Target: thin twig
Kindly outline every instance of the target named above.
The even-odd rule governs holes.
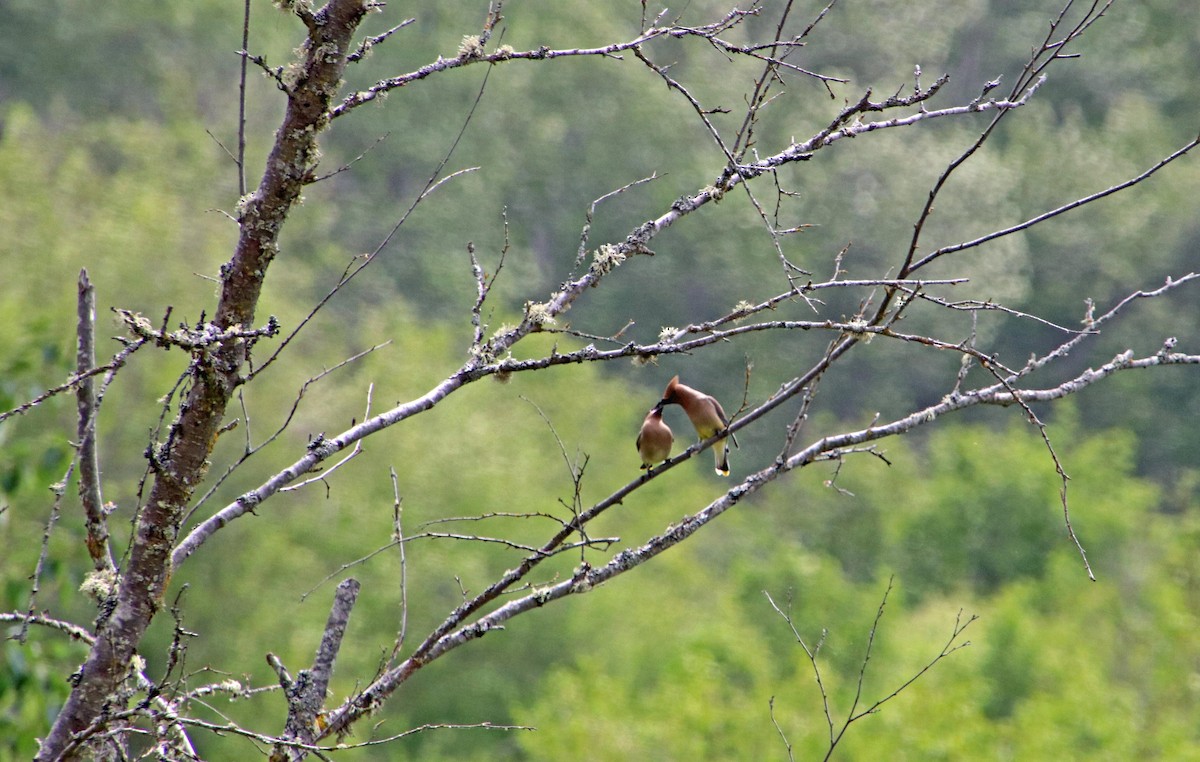
[[[771,721],[779,735],[787,753],[789,762],[795,762],[795,757],[793,751],[793,747],[775,715],[775,697],[771,696],[768,703]]]
[[[400,620],[396,638],[389,663],[394,662],[404,644],[406,639],[408,616],[408,608],[407,585],[408,585],[405,541],[402,524],[403,509],[402,504],[402,498],[399,493],[398,478],[395,470],[392,466],[389,470],[392,483],[394,499],[393,508],[393,533],[392,542],[398,547],[400,568],[399,591]]]
[[[29,603],[20,629],[15,639],[21,644],[25,643],[28,627],[32,621],[37,607],[37,597],[40,591],[40,583],[49,551],[49,545],[52,533],[61,515],[62,499],[76,467],[77,458],[73,458],[69,464],[62,480],[50,487],[54,498],[43,532],[40,552],[30,582]]]
[[[252,422],[243,395],[239,394],[239,399],[242,409],[242,416],[245,422],[245,437],[243,450],[239,457],[225,469],[204,494],[191,507],[184,516],[184,525],[212,497],[232,474],[250,459],[280,437],[287,430],[298,413],[302,402],[309,388],[334,372],[364,357],[389,345],[392,341],[388,340],[353,355],[309,378],[303,383],[293,399],[291,407],[282,423],[262,442],[256,446],[252,444],[251,428]],[[374,388],[372,384],[368,389],[368,401]]]
[[[380,34],[365,38],[359,45],[356,50],[347,56],[347,61],[351,63],[356,62],[362,59],[377,45],[383,42],[396,32],[416,22],[416,18],[408,18]]]
[[[1177,159],[1185,155],[1200,144],[1200,136],[1198,136],[1145,171],[1134,177],[1103,190],[1073,201],[1009,227],[995,231],[971,240],[949,246],[942,247],[914,261],[907,269],[910,273],[943,256],[976,247],[993,240],[1025,230],[1033,226],[1141,183]]]
[[[46,391],[15,408],[0,413],[0,422],[14,416],[21,415],[57,395],[74,389],[81,383],[98,375],[107,374],[112,374],[124,366],[130,356],[148,343],[146,339],[129,340],[123,349],[119,352],[106,364],[93,367],[84,374],[74,374],[63,383]]]
[[[240,198],[246,195],[247,185],[245,168],[246,132],[247,75],[248,59],[247,55],[241,55],[240,60],[238,110],[237,149],[236,164],[238,175],[238,194]],[[249,51],[249,43],[251,0],[244,0],[242,38],[241,51]]]

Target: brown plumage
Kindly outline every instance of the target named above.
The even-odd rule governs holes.
[[[677,375],[669,382],[659,405],[677,404],[681,406],[693,425],[700,439],[707,439],[727,429],[729,425],[728,419],[720,404],[715,398],[680,383]],[[722,439],[713,446],[716,472],[723,476],[728,476],[728,440]]]
[[[637,439],[637,448],[642,460],[642,469],[651,470],[653,465],[666,460],[669,456],[673,441],[673,435],[671,429],[662,419],[661,405],[656,405],[646,415]]]

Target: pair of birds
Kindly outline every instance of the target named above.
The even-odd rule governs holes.
[[[680,383],[676,375],[670,380],[662,398],[646,415],[637,440],[637,448],[643,463],[642,468],[648,470],[669,457],[673,441],[672,431],[662,418],[662,410],[665,405],[678,404],[683,408],[701,440],[707,439],[729,428],[729,421],[719,402],[713,397]],[[722,476],[728,476],[728,439],[722,439],[713,446],[716,472]]]

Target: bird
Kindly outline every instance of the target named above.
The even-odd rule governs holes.
[[[673,404],[681,405],[702,441],[728,429],[729,421],[719,402],[713,397],[680,383],[677,375],[668,383],[658,407]],[[713,446],[716,473],[722,476],[729,476],[728,458],[728,441],[723,439]]]
[[[652,469],[654,464],[664,461],[669,457],[673,441],[672,431],[662,418],[662,408],[661,403],[651,408],[648,412],[644,420],[636,442],[638,451],[642,460],[641,468],[648,471]]]

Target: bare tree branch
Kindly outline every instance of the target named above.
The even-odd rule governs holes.
[[[808,137],[760,147],[759,119],[778,96],[789,71],[815,80],[831,94],[834,77],[807,70],[788,60],[837,1],[830,2],[798,36],[784,33],[794,3],[785,3],[765,40],[741,44],[724,35],[766,7],[735,8],[711,23],[691,26],[645,15],[636,38],[591,48],[487,49],[502,19],[500,2],[490,3],[479,34],[465,37],[457,54],[346,96],[337,94],[346,67],[411,23],[412,18],[354,44],[363,15],[379,6],[374,0],[331,0],[317,11],[307,2],[283,3],[309,30],[297,62],[284,69],[249,53],[248,3],[243,22],[237,162],[243,194],[237,210],[239,237],[231,259],[221,268],[216,316],[169,330],[170,307],[158,322],[130,310],[115,310],[131,338],[109,364],[95,368],[93,292],[84,271],[79,286],[76,370],[67,382],[2,415],[0,422],[71,388],[77,396],[80,484],[89,553],[97,572],[87,583],[101,607],[93,632],[35,612],[40,580],[75,460],[55,492],[26,613],[0,614],[0,620],[61,630],[90,648],[72,691],[37,759],[69,759],[94,754],[127,755],[134,735],[162,757],[195,758],[187,730],[235,734],[279,760],[373,745],[444,725],[428,725],[364,744],[319,746],[319,740],[351,731],[425,666],[519,616],[615,579],[692,537],[720,515],[792,471],[820,462],[834,462],[833,490],[844,459],[863,453],[888,461],[877,443],[972,408],[1012,405],[1036,426],[1061,481],[1060,499],[1067,532],[1092,574],[1067,508],[1067,470],[1032,404],[1072,395],[1124,370],[1200,364],[1200,355],[1182,351],[1167,336],[1154,354],[1126,350],[1094,368],[1065,375],[1063,359],[1138,299],[1166,296],[1200,278],[1195,272],[1128,295],[1098,317],[1090,307],[1082,331],[992,301],[950,301],[943,289],[966,283],[966,277],[914,278],[913,272],[939,258],[1021,231],[1141,183],[1200,144],[1200,136],[1134,178],[1008,227],[917,257],[924,225],[957,169],[979,153],[1006,116],[1031,102],[1053,66],[1110,5],[1097,0],[1071,24],[1073,1],[1062,7],[1005,98],[990,98],[999,81],[984,84],[975,98],[932,109],[948,77],[923,87],[918,66],[911,90],[873,101],[871,90],[831,110]],[[533,505],[526,513],[477,508],[479,515],[435,519],[406,534],[398,475],[392,470],[392,536],[374,551],[337,569],[313,589],[394,547],[400,552],[399,621],[390,654],[384,648],[376,675],[330,711],[325,706],[330,678],[359,586],[352,578],[340,583],[314,664],[293,676],[279,658],[267,655],[279,687],[251,688],[231,679],[213,683],[208,666],[188,674],[182,617],[178,615],[164,675],[153,683],[138,664],[137,647],[168,594],[170,576],[221,529],[280,493],[322,481],[362,451],[364,439],[430,410],[474,381],[566,365],[689,354],[765,332],[818,332],[810,355],[765,397],[752,395],[749,356],[743,402],[728,427],[625,483],[602,487],[607,497],[583,499],[587,454],[572,456],[540,407],[569,472],[572,493],[558,507]],[[297,445],[288,465],[181,533],[234,471],[288,429],[310,384],[379,346],[308,378],[276,431],[256,446],[244,388],[275,363],[317,314],[388,246],[416,208],[437,189],[475,168],[443,174],[483,99],[493,65],[583,57],[618,58],[628,50],[688,103],[721,154],[706,186],[655,208],[624,236],[591,246],[592,223],[601,202],[662,176],[656,171],[594,200],[586,212],[577,255],[544,294],[530,293],[516,324],[490,331],[492,288],[511,248],[507,217],[495,272],[488,273],[467,243],[473,284],[465,358],[421,395],[374,414],[371,389],[363,418]],[[462,125],[424,184],[372,252],[353,257],[333,286],[260,364],[251,358],[256,342],[279,335],[275,318],[254,326],[266,275],[279,250],[279,235],[303,188],[353,165],[319,177],[317,138],[335,117],[399,88],[474,63],[489,64]],[[832,277],[819,283],[785,257],[783,237],[810,225],[789,218],[791,191],[778,171],[852,138],[940,119],[971,119],[991,117],[983,131],[940,175],[915,221],[912,239],[876,277],[847,278],[842,264],[850,242],[831,245]],[[643,254],[665,229],[720,200],[740,184],[783,265],[782,291],[687,317],[684,327],[664,327],[654,343],[624,339],[627,329],[572,327],[562,318],[578,300]],[[187,355],[188,365],[166,396],[150,444],[127,554],[115,563],[108,539],[96,446],[96,412],[105,390],[133,351],[150,344]],[[637,490],[744,428],[766,429],[766,417],[789,402],[778,445],[751,472],[691,516],[608,557],[617,537],[593,537],[594,522]],[[921,353],[948,352],[962,359],[937,403],[914,403],[856,430],[816,436],[805,424],[830,369],[877,337]],[[463,547],[497,546],[516,563],[481,586],[459,580],[462,599],[409,650],[409,545],[420,540],[449,540]],[[649,44],[690,40],[726,58],[748,57],[757,72],[735,132],[725,134],[708,97],[659,62]],[[257,189],[244,193],[247,64],[260,65],[287,96],[287,109]],[[825,636],[812,649],[773,599],[810,660],[821,692],[832,753],[852,723],[878,709],[955,649],[966,624],[959,619],[943,651],[899,689],[868,706],[863,684],[891,584],[874,619],[850,709],[838,725],[816,660]],[[987,309],[1054,329],[1059,345],[1027,360],[991,352],[976,330],[976,316]],[[284,731],[277,737],[240,727],[209,696],[254,694],[282,689],[289,707]],[[221,476],[207,473],[217,440],[240,421],[245,427],[245,446]],[[903,318],[928,308],[970,323],[970,331],[915,328]],[[502,533],[505,518],[536,518],[537,540]],[[515,355],[526,338],[553,333],[554,347]],[[580,563],[567,576],[547,560],[577,549]],[[487,531],[440,531],[444,523],[487,520]],[[190,702],[213,711],[217,723],[184,716]],[[771,719],[791,759],[794,752],[771,700]],[[774,206],[750,184],[765,175],[775,193]],[[241,419],[225,420],[235,393],[242,406]],[[809,319],[766,315],[775,309],[798,311]],[[98,395],[91,379],[106,374]],[[827,304],[850,305],[837,314]]]
[[[300,672],[294,683],[286,679],[281,679],[288,702],[288,715],[281,743],[277,743],[271,759],[298,760],[303,758],[305,749],[289,746],[288,742],[294,741],[303,744],[312,744],[319,726],[316,720],[322,711],[329,682],[353,606],[360,590],[360,584],[354,578],[348,578],[338,585],[321,642],[311,668]]]
[[[113,613],[102,625],[78,681],[40,749],[37,760],[59,759],[67,754],[73,736],[84,731],[101,714],[100,710],[124,678],[136,647],[161,602],[170,572],[174,538],[196,485],[201,482],[227,404],[239,382],[248,343],[235,335],[211,350],[197,352],[192,361],[190,392],[163,445],[163,459],[171,464],[156,471],[150,497],[138,518],[138,525]],[[239,211],[241,234],[233,257],[222,269],[222,290],[212,328],[219,333],[249,329],[254,320],[263,281],[278,249],[278,235],[303,186],[310,180],[318,159],[316,136],[327,124],[328,106],[345,66],[351,38],[369,7],[365,0],[332,0],[313,16],[300,70],[304,73],[289,93],[287,111],[258,189],[245,200]]]
[[[840,722],[835,720],[817,656],[827,634],[823,632],[822,637],[816,648],[810,648],[800,634],[789,610],[785,611],[779,607],[769,593],[764,592],[771,606],[787,623],[797,642],[803,649],[813,669],[816,682],[822,698],[825,719],[828,731],[828,746],[823,759],[829,760],[853,723],[878,711],[882,705],[895,698],[927,673],[943,659],[959,649],[970,645],[970,641],[958,642],[961,635],[978,617],[973,615],[963,622],[961,609],[956,617],[953,630],[942,650],[920,669],[887,695],[860,710],[864,682],[875,640],[893,584],[894,579],[890,579],[884,593],[868,634],[867,646],[860,666],[850,707]],[[772,720],[787,744],[786,739],[774,717],[774,705],[773,700],[771,706]],[[790,755],[791,750],[790,743],[787,747]]]
[[[990,241],[1025,230],[1037,224],[1134,186],[1147,179],[1200,144],[1200,135],[1182,147],[1161,160],[1141,174],[1103,190],[1081,198],[1012,226],[998,230],[968,241],[940,248],[912,262],[907,271],[912,272],[943,256],[979,246]]]
[[[441,58],[412,72],[383,80],[364,90],[352,94],[330,111],[330,118],[334,119],[393,90],[442,72],[476,63],[500,64],[515,61],[547,61],[563,58],[586,57],[603,57],[620,58],[620,53],[634,51],[652,40],[666,38],[698,37],[709,40],[729,53],[751,54],[764,47],[777,46],[790,46],[797,43],[787,40],[780,40],[752,49],[744,49],[737,46],[723,45],[717,36],[756,12],[734,9],[716,22],[694,27],[672,25],[663,27],[652,26],[633,40],[592,48],[554,49],[546,47],[520,52],[504,45],[490,54],[485,51],[485,36],[465,38],[455,58]]]
[[[80,471],[79,492],[85,518],[86,545],[96,571],[113,570],[114,564],[110,550],[106,514],[101,494],[99,458],[96,443],[96,417],[98,411],[90,372],[95,364],[94,336],[95,292],[85,269],[80,272],[79,281],[77,334],[78,338],[76,372],[81,381],[76,388],[78,419],[77,429]]]

